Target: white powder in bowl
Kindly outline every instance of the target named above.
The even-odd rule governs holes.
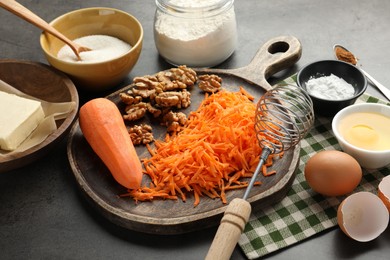
[[[343,79],[332,74],[328,76],[324,76],[316,78],[312,78],[306,82],[306,88],[307,92],[311,95],[322,99],[331,100],[341,100],[353,97],[355,91],[354,87]]]
[[[91,36],[86,36],[75,39],[74,42],[89,48],[92,50],[80,53],[81,61],[79,61],[74,53],[68,45],[66,45],[60,49],[56,57],[64,61],[75,62],[90,63],[101,62],[113,59],[118,57],[126,53],[132,48],[131,45],[115,37],[104,35],[89,35]]]
[[[208,12],[192,12],[187,18],[177,15],[177,16],[157,10],[155,15],[154,36],[156,46],[161,56],[171,63],[177,65],[186,65],[194,67],[212,67],[222,62],[226,59],[233,53],[237,43],[237,34],[234,6],[218,14],[209,16]],[[171,0],[169,3],[176,6],[199,9],[221,2],[221,0],[195,0],[191,1],[175,0]]]

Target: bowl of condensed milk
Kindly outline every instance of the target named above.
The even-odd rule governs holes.
[[[333,119],[332,124],[332,130],[339,143],[342,150],[354,157],[363,168],[373,169],[382,168],[390,163],[390,106],[384,104],[372,103],[360,103],[346,107],[338,112]]]

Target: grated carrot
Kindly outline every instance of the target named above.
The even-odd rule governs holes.
[[[149,146],[147,147],[152,157],[143,159],[145,173],[150,176],[151,182],[149,186],[144,186],[136,190],[129,190],[127,196],[131,196],[136,201],[152,200],[157,198],[164,199],[179,199],[185,201],[189,192],[193,193],[195,207],[200,203],[201,197],[220,198],[223,203],[227,203],[225,191],[248,187],[248,182],[241,179],[251,177],[258,163],[261,151],[254,128],[254,121],[256,105],[252,102],[254,98],[242,88],[237,92],[231,92],[224,90],[211,95],[207,95],[196,111],[190,113],[187,124],[181,131],[171,136],[167,136],[164,141],[155,140],[155,149]],[[267,173],[266,168],[272,165],[272,159],[269,159],[263,171],[264,175],[274,174],[274,172]],[[255,183],[260,186],[260,181]]]

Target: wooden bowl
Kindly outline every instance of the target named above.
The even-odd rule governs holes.
[[[17,89],[27,94],[49,102],[68,102],[72,101],[76,102],[76,108],[70,113],[66,119],[56,121],[57,125],[57,130],[46,138],[42,143],[20,153],[14,153],[0,157],[0,172],[4,172],[24,166],[44,156],[59,143],[61,139],[67,135],[77,116],[79,104],[78,94],[74,84],[66,75],[44,64],[34,62],[13,60],[0,60],[0,79]]]

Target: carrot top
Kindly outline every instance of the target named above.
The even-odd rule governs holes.
[[[151,154],[151,158],[143,159],[146,174],[152,179],[149,185],[136,190],[131,190],[123,196],[131,196],[137,201],[152,200],[156,198],[171,199],[176,199],[180,198],[185,201],[188,193],[192,193],[194,197],[194,206],[199,205],[201,196],[207,196],[211,198],[220,198],[223,203],[227,203],[225,192],[229,190],[247,187],[248,183],[241,178],[251,177],[258,163],[261,152],[261,148],[258,143],[254,127],[254,122],[256,106],[253,102],[253,97],[241,88],[239,92],[231,92],[224,90],[206,97],[196,111],[190,113],[187,124],[181,131],[172,136],[167,136],[166,141],[155,141],[155,150],[150,145],[148,148]],[[265,169],[263,169],[264,175],[268,175]],[[273,164],[268,162],[267,166]]]

